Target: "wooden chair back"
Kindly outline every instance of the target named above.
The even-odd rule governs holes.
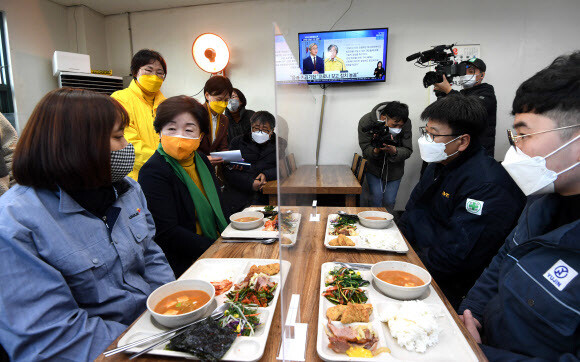
[[[361,157],[361,162],[357,175],[357,179],[362,185],[362,181],[364,176],[365,167],[367,162],[367,160]]]
[[[287,156],[287,160],[289,171],[290,174],[294,172],[297,169],[294,155],[295,154],[291,153]]]
[[[287,178],[289,176],[288,167],[285,159],[281,159],[279,163],[279,168],[280,178],[283,179]]]
[[[362,158],[358,153],[354,153],[351,169],[354,174],[356,175],[357,173],[357,169]]]

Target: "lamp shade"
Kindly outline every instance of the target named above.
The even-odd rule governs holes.
[[[223,70],[228,64],[230,55],[228,47],[224,40],[217,35],[210,33],[205,33],[196,38],[192,46],[192,55],[195,62],[203,71],[210,73],[217,73]]]

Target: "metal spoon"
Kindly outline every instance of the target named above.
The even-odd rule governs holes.
[[[154,345],[143,351],[139,352],[138,356],[139,355],[145,353],[151,349],[164,342],[182,333],[189,327],[197,323],[201,322],[204,318],[201,319],[177,328],[167,331],[156,334],[145,338],[122,346],[106,352],[104,352],[104,356],[108,357],[118,353],[140,345],[177,332],[176,334],[164,339],[158,343]],[[222,317],[229,306],[226,304],[224,304],[214,310],[210,316],[212,318],[216,320]],[[135,355],[130,358],[136,357],[137,355]]]
[[[358,219],[358,215],[352,214],[350,214],[342,210],[337,212],[338,215],[343,216],[353,217],[357,219]]]
[[[278,240],[278,238],[270,238],[268,239],[222,239],[223,244],[224,243],[243,243],[252,242],[264,244],[266,245],[271,244]]]

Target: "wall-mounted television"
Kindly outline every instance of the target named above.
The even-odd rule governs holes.
[[[384,82],[386,78],[386,69],[388,34],[388,28],[366,29],[316,32],[298,33],[300,63],[300,67],[305,80],[310,84],[320,84],[366,82]]]

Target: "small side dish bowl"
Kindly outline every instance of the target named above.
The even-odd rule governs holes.
[[[432,278],[427,270],[414,264],[400,261],[384,261],[375,264],[372,266],[371,271],[374,282],[380,292],[394,299],[404,300],[417,299],[429,288]],[[378,278],[378,274],[384,271],[400,271],[412,274],[421,279],[424,283],[423,285],[412,287],[406,287],[388,283]]]
[[[392,214],[386,212],[376,211],[364,211],[357,214],[359,221],[361,225],[369,228],[378,229],[382,229],[386,228],[390,226],[394,217]],[[370,219],[375,218],[377,219]]]
[[[248,230],[255,229],[261,226],[263,223],[264,214],[260,212],[254,211],[243,211],[234,214],[230,216],[230,220],[232,225],[235,229],[242,230]],[[237,221],[245,218],[250,218],[256,220],[246,221]]]
[[[209,308],[215,297],[215,289],[213,285],[208,282],[201,280],[178,280],[166,284],[158,288],[149,295],[146,304],[148,310],[156,321],[162,325],[171,328],[179,327],[202,318],[209,312]],[[175,315],[170,315],[160,314],[154,311],[157,305],[165,298],[173,294],[183,291],[188,291],[191,290],[199,290],[208,294],[211,298],[206,303],[199,308],[193,311],[187,313]]]

